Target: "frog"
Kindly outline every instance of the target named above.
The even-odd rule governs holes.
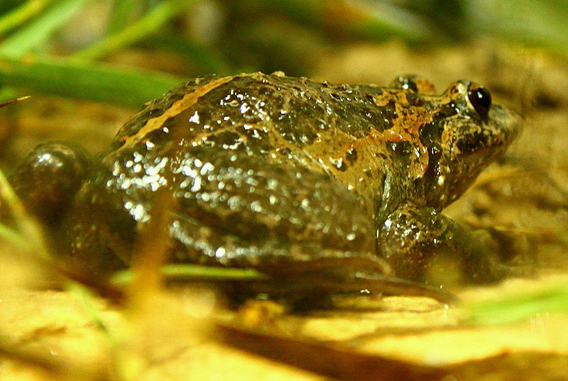
[[[439,94],[431,81],[416,75],[399,75],[386,87],[370,84],[334,84],[287,76],[282,73],[264,74],[259,72],[229,76],[207,75],[190,80],[147,104],[120,129],[107,150],[92,160],[81,148],[62,142],[48,142],[35,148],[9,179],[28,210],[44,223],[67,256],[96,274],[106,274],[129,266],[144,227],[151,224],[158,194],[166,189],[173,201],[167,212],[168,257],[170,262],[257,270],[296,293],[317,290],[327,292],[352,292],[376,287],[416,293],[412,285],[425,285],[430,293],[444,287],[444,277],[432,276],[433,270],[448,257],[456,265],[441,272],[456,271],[469,282],[482,283],[501,280],[506,272],[491,250],[484,248],[479,238],[441,212],[464,193],[484,168],[501,156],[521,131],[522,121],[516,113],[493,103],[490,91],[469,79],[456,81]]]

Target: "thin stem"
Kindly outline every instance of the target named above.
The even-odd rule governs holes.
[[[85,49],[74,54],[71,58],[78,60],[92,60],[100,58],[131,44],[137,41],[161,27],[165,22],[185,9],[196,0],[180,1],[175,1],[166,1],[157,6],[143,17],[120,32],[109,37]]]
[[[29,216],[22,203],[16,194],[2,171],[0,171],[0,197],[6,201],[6,205],[9,209],[14,218],[19,232],[30,245],[34,249],[33,252],[43,259],[49,259],[49,253],[45,246],[42,232],[33,219]],[[14,238],[15,236],[6,230],[2,231],[6,237]]]
[[[129,22],[134,10],[138,4],[140,0],[114,0],[113,10],[109,24],[108,34],[113,35],[120,32]]]
[[[6,57],[19,57],[35,49],[42,48],[52,34],[64,25],[67,20],[74,15],[77,10],[87,2],[92,0],[60,0],[54,4],[33,21],[31,21],[0,43],[0,55]]]
[[[30,0],[18,8],[7,14],[0,19],[0,35],[5,33],[15,28],[34,16],[44,9],[48,5],[54,0]]]

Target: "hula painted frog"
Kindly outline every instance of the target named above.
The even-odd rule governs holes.
[[[256,73],[233,76],[205,76],[189,81],[148,104],[120,129],[107,152],[90,165],[80,150],[61,143],[49,143],[38,147],[10,180],[28,207],[49,225],[62,242],[67,242],[71,255],[100,273],[128,266],[141,226],[149,222],[153,198],[159,189],[167,187],[175,199],[169,227],[171,260],[217,266],[252,267],[280,279],[303,279],[305,285],[324,278],[332,289],[367,288],[360,280],[391,271],[394,276],[416,281],[438,283],[431,270],[440,259],[451,258],[461,269],[462,276],[473,281],[490,281],[503,276],[491,255],[478,247],[476,239],[440,212],[466,190],[483,168],[504,152],[520,130],[520,120],[514,113],[492,103],[488,90],[467,80],[453,83],[439,96],[431,83],[417,76],[400,76],[388,88],[369,85],[335,85],[275,74]]]

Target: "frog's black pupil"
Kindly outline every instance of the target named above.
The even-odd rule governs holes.
[[[486,88],[479,86],[473,86],[469,88],[468,94],[469,100],[475,109],[482,117],[486,117],[492,104],[492,100],[490,92]]]

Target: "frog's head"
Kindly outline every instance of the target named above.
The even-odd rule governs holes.
[[[442,95],[419,95],[429,107],[432,114],[432,121],[421,127],[420,140],[428,152],[428,167],[422,178],[417,180],[427,203],[434,207],[442,208],[458,198],[471,184],[485,167],[501,155],[518,135],[521,129],[521,120],[519,116],[503,107],[492,103],[491,95],[487,89],[473,82],[464,80],[452,83]]]

